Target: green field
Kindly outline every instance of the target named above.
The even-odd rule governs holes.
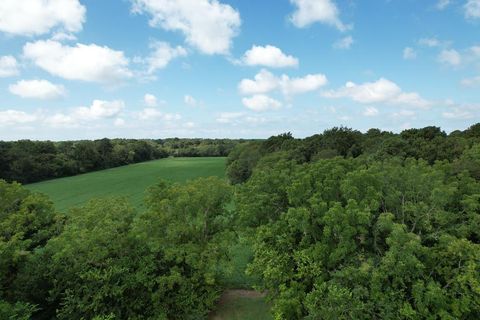
[[[171,158],[141,163],[94,172],[71,177],[57,179],[26,185],[28,189],[46,194],[50,197],[59,211],[66,212],[73,207],[81,205],[93,198],[113,196],[126,196],[136,208],[141,210],[146,189],[161,179],[177,182],[184,182],[199,177],[216,176],[225,177],[225,166],[226,158],[216,158]],[[220,302],[214,319],[239,320],[247,320],[251,319],[262,320],[270,319],[269,309],[263,297],[252,294],[255,296],[228,296]],[[240,243],[230,249],[234,257],[228,279],[224,279],[225,285],[231,288],[237,288],[248,289],[254,281],[243,273],[251,253],[251,248]]]
[[[146,188],[155,184],[160,178],[176,182],[182,182],[199,177],[214,176],[225,177],[225,158],[216,158],[170,158],[124,166],[70,177],[57,179],[26,185],[28,189],[46,194],[52,199],[57,209],[63,212],[72,207],[80,205],[93,198],[113,196],[126,196],[136,208],[141,210]]]

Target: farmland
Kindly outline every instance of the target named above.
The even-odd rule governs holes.
[[[50,197],[59,211],[65,211],[72,207],[80,205],[93,198],[116,196],[123,196],[128,198],[131,204],[141,210],[145,189],[156,183],[159,179],[163,179],[175,182],[184,182],[199,177],[213,176],[224,177],[226,157],[204,157],[202,158],[170,158],[129,165],[85,174],[35,183],[25,186],[30,190],[43,193]]]

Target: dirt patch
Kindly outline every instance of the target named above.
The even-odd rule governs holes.
[[[233,305],[240,299],[250,299],[254,300],[259,299],[266,297],[266,292],[260,292],[253,290],[233,289],[225,290],[221,296],[217,304],[217,310],[224,310],[229,308]],[[219,314],[223,312],[213,312],[208,319],[211,320],[230,320]]]

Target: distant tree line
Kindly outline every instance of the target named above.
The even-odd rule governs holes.
[[[22,183],[30,183],[55,178],[68,176],[125,165],[173,156],[178,157],[212,157],[227,156],[232,149],[240,141],[224,139],[181,139],[177,138],[157,140],[105,139],[100,140],[68,141],[57,142],[47,141],[36,141],[24,140],[12,142],[6,142],[0,141],[0,178],[9,181],[16,181]]]
[[[298,163],[308,163],[323,159],[329,159],[337,157],[350,158],[360,157],[375,160],[381,160],[391,157],[423,159],[431,164],[438,160],[444,160],[453,161],[459,157],[476,143],[480,143],[480,122],[463,131],[458,130],[447,134],[438,127],[431,126],[419,129],[411,129],[405,130],[398,134],[377,129],[370,129],[365,133],[345,127],[336,127],[304,139],[295,139],[290,132],[272,137],[263,141],[249,141],[238,145],[229,155],[227,162],[227,174],[233,184],[245,182],[251,175],[258,162],[262,157],[280,152],[286,157]],[[480,176],[479,169],[470,168],[477,171],[476,175]]]

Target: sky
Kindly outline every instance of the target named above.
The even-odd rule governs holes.
[[[480,120],[480,0],[100,0],[0,0],[0,140],[67,140],[109,138],[156,138],[179,137],[220,138],[264,138],[286,132],[298,137],[310,136],[336,126],[344,126],[363,131],[374,128],[396,132],[406,129],[435,125],[448,132],[467,128]]]

